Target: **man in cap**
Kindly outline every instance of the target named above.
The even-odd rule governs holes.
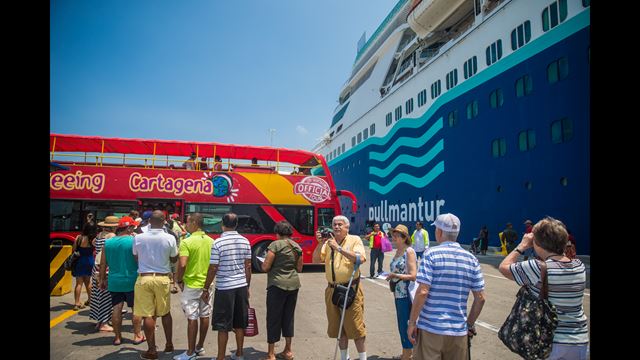
[[[457,240],[460,229],[460,221],[457,216],[449,213],[439,215],[434,222],[436,240],[439,245],[426,250],[419,267],[416,281],[419,285],[413,303],[407,331],[410,340],[414,345],[414,359],[418,360],[450,358],[455,359],[466,359],[468,355],[467,337],[475,335],[475,322],[479,315],[485,302],[483,275],[477,258],[461,247]],[[474,294],[473,304],[468,317],[466,312],[469,290]],[[447,298],[447,307],[442,306],[441,298]]]
[[[144,331],[147,339],[148,351],[139,356],[144,359],[158,359],[155,343],[155,333],[156,317],[161,316],[166,340],[165,353],[173,352],[172,335],[172,319],[170,311],[170,280],[172,275],[170,263],[178,260],[178,250],[175,237],[165,232],[163,228],[165,220],[163,211],[157,210],[152,213],[149,223],[150,227],[145,233],[137,235],[134,240],[133,254],[138,261],[138,278],[135,284],[135,300],[134,315],[142,317],[144,321]]]
[[[138,223],[129,216],[124,216],[119,220],[116,232],[116,236],[106,240],[101,254],[99,278],[98,285],[100,289],[108,289],[111,295],[113,310],[112,320],[115,337],[113,344],[120,345],[122,340],[121,334],[122,314],[123,305],[125,301],[130,308],[134,308],[134,289],[137,276],[138,266],[137,262],[133,254],[133,248],[134,238],[132,234]],[[141,332],[141,325],[142,319],[134,314],[132,319],[134,334],[134,344],[138,344],[146,340]],[[107,278],[106,271],[107,266],[110,269]]]
[[[139,225],[135,230],[136,233],[140,234],[148,231],[149,227],[149,220],[154,212],[151,210],[147,210],[143,212],[142,216],[142,220]]]

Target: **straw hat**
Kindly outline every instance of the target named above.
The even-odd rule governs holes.
[[[408,229],[405,225],[399,224],[394,229],[393,227],[392,232],[397,232],[405,235],[405,237],[409,237]]]
[[[119,219],[118,217],[114,216],[107,216],[104,220],[103,222],[98,223],[99,226],[106,227],[115,227],[118,225]]]

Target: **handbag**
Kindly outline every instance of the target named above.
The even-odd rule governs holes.
[[[255,336],[259,334],[257,319],[256,313],[254,308],[250,307],[248,309],[248,323],[247,327],[244,331],[244,336],[251,337]]]
[[[355,298],[355,295],[358,290],[359,282],[355,285],[355,290],[352,285],[351,289],[347,286],[336,284],[335,280],[334,259],[334,252],[332,248],[331,254],[331,258],[332,278],[335,285],[332,297],[332,303],[340,308],[344,308],[345,298],[346,300],[346,309],[348,309],[352,304]],[[349,290],[347,295],[348,288]]]
[[[526,359],[546,359],[551,354],[555,329],[558,323],[556,307],[548,299],[547,265],[543,261],[540,265],[542,287],[538,298],[527,286],[522,286],[516,297],[516,301],[510,313],[498,333],[499,339],[513,352]]]
[[[391,243],[388,237],[384,236],[383,236],[381,240],[381,250],[384,252],[389,252],[393,250],[392,244]]]
[[[75,267],[80,257],[81,256],[79,251],[75,251],[65,260],[64,265],[64,267],[66,271],[72,271]]]

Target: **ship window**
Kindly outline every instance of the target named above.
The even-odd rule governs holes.
[[[516,96],[519,97],[525,96],[531,94],[532,90],[532,81],[530,76],[526,75],[523,76],[516,81]]]
[[[464,65],[464,78],[467,79],[472,76],[477,72],[477,58],[478,57],[474,56],[473,57],[466,61]]]
[[[402,116],[402,108],[403,107],[399,106],[395,109],[395,121],[398,121]]]
[[[414,102],[412,97],[411,99],[407,100],[405,104],[405,113],[407,114],[412,113],[414,105],[413,107]]]
[[[552,143],[557,144],[561,143],[566,142],[572,139],[573,133],[572,123],[571,120],[567,118],[564,118],[559,120],[555,121],[551,124],[551,131]]]
[[[535,135],[535,131],[533,130],[527,130],[519,133],[519,147],[520,151],[527,151],[532,149],[535,148],[536,142]]]
[[[478,113],[478,101],[476,100],[473,101],[467,104],[467,119],[471,119],[477,117]]]
[[[386,126],[390,126],[392,123],[392,114],[390,111],[386,116]]]
[[[567,17],[567,0],[559,0],[555,1],[543,10],[542,14],[543,30],[545,32],[563,22]]]
[[[532,183],[530,181],[526,181],[524,185],[527,190],[531,190],[532,188]]]
[[[334,149],[333,152],[333,157],[334,159],[337,155],[337,149]]]
[[[356,145],[356,138],[354,135],[352,138],[352,147]]]
[[[362,140],[362,133],[358,133],[357,136],[357,143],[360,144]]]
[[[566,177],[562,177],[560,180],[561,185],[565,187],[568,185],[568,179]]]
[[[365,128],[363,131],[363,140],[366,140],[369,136],[368,128]]]
[[[345,151],[345,147],[346,149],[345,143],[343,143],[342,146],[341,152],[344,153]]]
[[[373,136],[375,133],[375,123],[370,125],[370,129],[369,131],[371,136]]]
[[[423,90],[419,92],[417,97],[418,99],[418,106],[420,107],[426,104],[427,98],[426,89],[423,89]]]
[[[343,125],[342,124],[338,126],[336,130],[336,134],[342,129]]]
[[[498,192],[502,192],[502,188],[499,184],[499,186],[497,186],[496,191]]]
[[[497,138],[499,139],[494,139],[492,142],[492,155],[494,158],[501,157],[505,156],[506,150],[506,140],[503,138]]]
[[[487,66],[489,66],[502,58],[502,41],[499,39],[486,48],[486,62]]]
[[[511,33],[511,46],[514,51],[530,41],[531,35],[530,25],[530,21],[527,20],[526,22],[520,25],[515,29]]]
[[[569,69],[568,68],[568,61],[566,57],[562,57],[548,65],[547,69],[548,83],[554,83],[567,77]]]
[[[490,103],[492,108],[497,108],[502,106],[504,102],[503,93],[501,89],[497,89],[490,93]]]
[[[432,84],[431,87],[431,98],[434,99],[440,95],[441,91],[441,82],[442,81],[438,80]]]
[[[447,90],[451,89],[452,88],[457,85],[457,80],[458,82],[457,75],[457,69],[454,69],[454,70],[448,73],[446,77],[446,82]]]
[[[590,6],[590,0],[582,0],[583,7],[586,7]]]
[[[330,134],[330,138],[332,138],[334,136],[334,132],[332,131]]]
[[[448,115],[449,126],[452,127],[457,125],[457,110],[453,110],[455,111],[451,111]]]

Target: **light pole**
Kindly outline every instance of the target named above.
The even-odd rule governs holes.
[[[277,130],[272,128],[270,129],[269,130],[270,134],[271,142],[270,146],[273,146],[273,138],[274,134],[276,131]]]

